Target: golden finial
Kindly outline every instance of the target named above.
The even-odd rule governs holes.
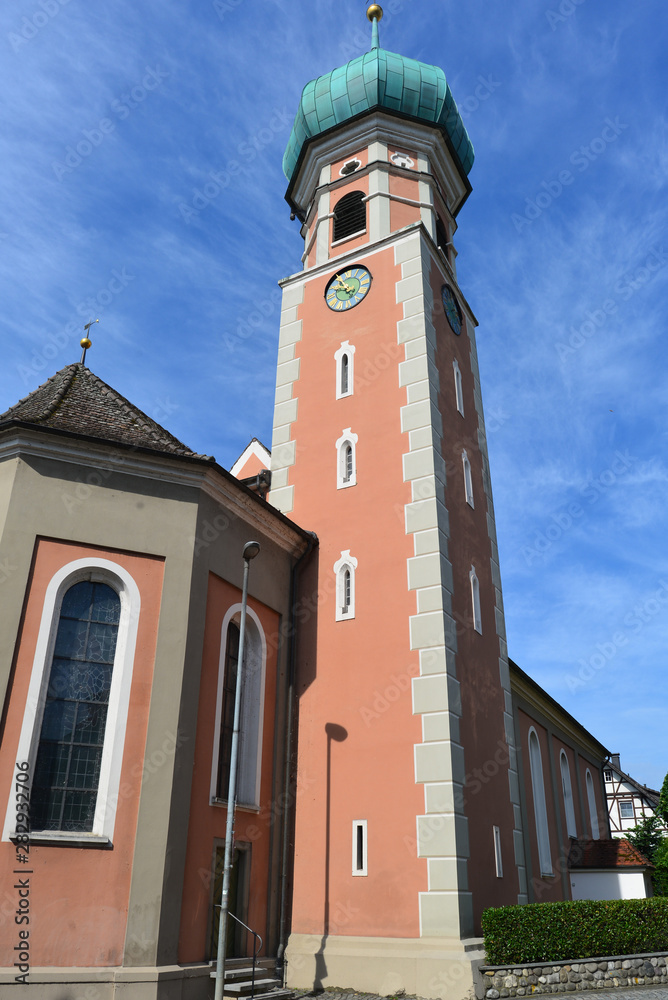
[[[85,362],[87,350],[93,345],[89,337],[89,333],[91,326],[95,323],[99,323],[99,318],[91,321],[83,327],[86,332],[86,336],[80,341],[80,346],[82,347],[83,351],[81,359],[81,363],[84,364]]]
[[[383,18],[383,11],[382,7],[378,4],[371,4],[367,10],[367,17],[371,22],[375,19],[379,21]]]

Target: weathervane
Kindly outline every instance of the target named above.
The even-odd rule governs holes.
[[[89,337],[89,333],[91,326],[95,323],[99,323],[99,319],[91,320],[91,321],[84,326],[86,336],[80,341],[80,345],[83,349],[81,360],[81,364],[85,363],[87,350],[91,347],[92,343]]]

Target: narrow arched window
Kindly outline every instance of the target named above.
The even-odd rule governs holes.
[[[357,560],[351,556],[349,549],[341,552],[341,557],[334,565],[334,571],[336,579],[336,613],[335,617],[337,621],[347,620],[355,617],[355,576],[357,565]]]
[[[469,574],[470,578],[472,602],[472,613],[474,629],[482,635],[481,607],[479,582],[473,565]]]
[[[347,615],[349,612],[351,604],[351,570],[347,567],[343,570],[342,591],[342,604],[341,611],[343,615]]]
[[[345,468],[344,475],[344,483],[349,484],[352,478],[353,472],[353,450],[351,444],[346,444],[344,451],[344,464]]]
[[[535,730],[531,728],[529,735],[529,753],[531,780],[540,870],[541,875],[553,875],[546,803],[543,774],[542,759],[539,741]]]
[[[472,507],[474,507],[473,489],[471,467],[466,451],[462,451],[462,458],[464,477],[466,502]]]
[[[336,398],[339,399],[353,394],[354,388],[353,368],[354,360],[355,347],[346,340],[335,353],[336,373]]]
[[[366,208],[364,191],[353,191],[341,198],[334,208],[333,243],[366,231]]]
[[[221,716],[218,769],[216,794],[218,798],[226,800],[228,796],[232,741],[234,725],[234,714],[237,684],[240,629],[238,623],[231,621],[228,625],[224,671],[222,709]]]
[[[574,807],[569,765],[566,753],[562,750],[560,754],[560,765],[562,781],[562,789],[563,793],[567,832],[569,837],[577,838],[577,830]]]
[[[336,443],[337,455],[337,489],[347,488],[356,485],[356,447],[358,436],[352,433],[351,428],[346,428]]]
[[[456,358],[453,363],[455,390],[457,411],[464,417],[464,411],[463,392],[461,372]]]
[[[340,396],[346,396],[349,392],[349,356],[345,353],[341,360],[340,391]]]
[[[236,794],[239,805],[258,807],[260,799],[260,778],[263,730],[266,659],[266,642],[259,618],[251,608],[247,608],[243,669],[239,672],[240,606],[236,605],[228,610],[221,631],[221,648],[216,709],[216,736],[214,742],[210,795],[212,800],[227,801],[229,792],[230,767],[236,693],[240,673],[242,686],[240,712],[240,722]]]
[[[597,808],[593,781],[591,773],[588,768],[586,771],[586,787],[589,810],[592,839],[599,839],[600,834]]]
[[[50,670],[35,765],[31,797],[31,820],[33,830],[92,832],[94,822],[121,609],[119,594],[106,584],[84,580],[69,588],[63,597]]]

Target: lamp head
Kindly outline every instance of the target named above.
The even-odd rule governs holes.
[[[245,561],[249,561],[256,557],[260,551],[260,544],[255,541],[249,541],[244,545],[243,554],[243,558]]]

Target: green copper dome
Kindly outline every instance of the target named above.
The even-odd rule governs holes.
[[[463,174],[468,175],[473,164],[474,151],[443,72],[439,67],[432,66],[374,47],[370,52],[307,84],[303,92],[283,161],[283,168],[288,180],[292,181],[302,150],[309,139],[372,109],[380,108],[438,127],[443,132]]]

